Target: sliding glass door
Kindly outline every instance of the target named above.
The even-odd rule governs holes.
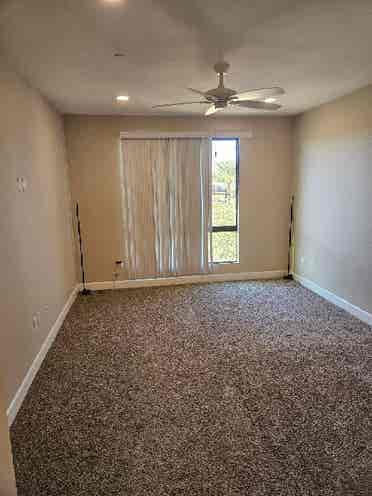
[[[125,248],[129,279],[137,279],[197,274],[209,272],[212,264],[239,262],[238,220],[239,216],[238,202],[239,196],[239,140],[234,138],[155,138],[151,139],[122,139],[122,189]]]

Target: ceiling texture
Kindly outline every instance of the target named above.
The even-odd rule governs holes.
[[[187,86],[206,91],[218,85],[212,64],[223,58],[232,64],[225,85],[240,91],[261,87],[282,86],[287,94],[278,100],[284,105],[278,114],[296,114],[364,86],[372,82],[372,0],[77,0],[0,0],[0,49],[13,67],[64,113],[107,114],[176,115],[202,114],[207,106],[199,104],[162,109],[152,109],[151,105],[196,99],[194,94],[187,92]],[[215,116],[230,114],[247,115],[258,112],[246,109],[230,109]],[[130,95],[129,103],[117,103],[114,97],[120,94]],[[120,51],[124,56],[113,56]]]

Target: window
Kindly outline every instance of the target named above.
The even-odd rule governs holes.
[[[238,175],[239,169],[239,140],[235,138],[214,138],[212,141],[212,222],[211,245],[211,258],[213,263],[218,263],[239,262],[238,218],[238,187],[239,179]]]

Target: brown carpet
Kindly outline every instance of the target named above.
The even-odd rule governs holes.
[[[372,329],[293,282],[269,281],[213,284],[98,292],[87,298],[79,297],[34,382],[12,429],[12,434],[19,496],[204,495],[297,495],[350,495],[366,496],[372,494],[372,426],[371,421]]]

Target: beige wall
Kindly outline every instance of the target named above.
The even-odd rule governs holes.
[[[0,496],[16,496],[16,490],[15,477],[10,443],[8,426],[6,414],[6,406],[2,396],[2,391],[0,391]]]
[[[287,233],[288,209],[292,169],[292,119],[275,117],[255,118],[224,118],[220,116],[208,119],[204,118],[116,117],[76,116],[65,116],[65,129],[71,174],[73,197],[80,203],[87,259],[87,275],[89,281],[112,281],[115,260],[122,258],[122,232],[121,197],[119,175],[119,132],[132,131],[177,132],[205,132],[221,135],[225,132],[243,133],[253,132],[252,139],[243,138],[241,142],[240,183],[240,211],[241,215],[240,250],[240,265],[222,265],[217,270],[226,272],[280,270],[287,268]],[[126,277],[124,272],[121,279]]]
[[[297,118],[295,122],[295,165],[296,219],[296,251],[295,272],[313,281],[317,284],[367,311],[372,312],[372,129],[372,85],[352,94],[308,112]]]
[[[61,118],[38,93],[31,89],[8,68],[5,61],[0,57],[0,99],[1,103],[0,136],[0,283],[1,290],[0,305],[1,322],[0,371],[4,389],[5,405],[9,405],[75,284],[75,273],[69,202],[69,190],[63,126]],[[23,193],[18,192],[16,180],[20,176],[26,177],[28,189]],[[37,312],[40,317],[40,328],[33,330],[32,319]]]

